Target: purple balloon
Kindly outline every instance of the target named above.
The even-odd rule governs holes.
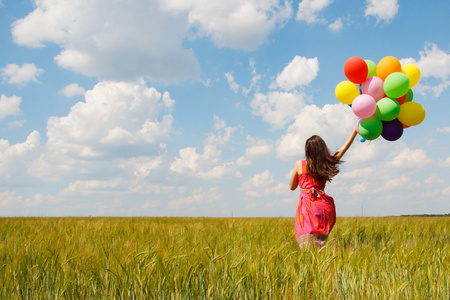
[[[403,132],[403,126],[401,122],[397,119],[395,119],[391,121],[382,121],[383,127],[383,129],[381,135],[383,138],[389,141],[393,141],[397,140],[402,136]]]

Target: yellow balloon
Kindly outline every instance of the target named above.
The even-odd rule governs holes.
[[[409,78],[410,82],[410,88],[414,87],[419,81],[421,76],[421,74],[420,69],[414,64],[410,63],[402,66],[402,73],[403,73]]]
[[[347,104],[347,105],[352,104],[353,100],[359,95],[360,95],[360,91],[357,85],[354,83],[350,81],[342,81],[336,86],[335,93],[337,99],[342,103]]]
[[[399,121],[405,125],[410,126],[415,126],[419,124],[425,119],[425,114],[426,116],[425,110],[422,105],[416,102],[407,102],[400,106],[400,112],[398,116]]]

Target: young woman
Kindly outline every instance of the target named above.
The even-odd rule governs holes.
[[[306,160],[300,160],[296,162],[290,182],[290,188],[293,192],[300,185],[300,196],[295,219],[295,234],[297,242],[301,248],[312,243],[319,247],[324,245],[330,232],[334,225],[336,220],[335,204],[333,198],[325,193],[324,189],[327,181],[331,181],[333,177],[339,173],[337,165],[341,163],[341,159],[351,145],[357,133],[355,129],[342,147],[332,156],[326,144],[322,138],[316,135],[310,137],[305,144],[305,152]]]

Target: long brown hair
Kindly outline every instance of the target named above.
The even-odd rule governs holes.
[[[335,156],[332,156],[324,140],[319,136],[313,135],[306,141],[305,146],[305,153],[307,164],[307,170],[310,175],[317,182],[322,182],[331,181],[333,177],[339,173],[338,164],[342,162],[340,160],[336,160]]]

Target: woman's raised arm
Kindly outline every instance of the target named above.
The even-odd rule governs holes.
[[[334,154],[334,158],[338,161],[340,160],[347,151],[353,142],[357,134],[356,128],[355,128],[343,146]]]

